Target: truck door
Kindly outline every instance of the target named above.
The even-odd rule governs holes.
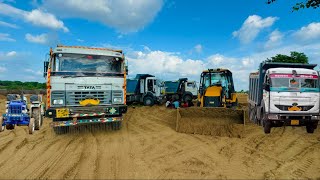
[[[140,93],[144,94],[143,93],[145,92],[145,80],[144,79],[140,79]]]

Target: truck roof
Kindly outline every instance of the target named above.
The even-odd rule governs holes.
[[[272,68],[268,69],[269,73],[274,74],[278,73],[283,74],[292,74],[293,69],[294,70],[298,73],[296,74],[312,74],[317,75],[317,71],[311,69],[299,68]]]
[[[57,47],[53,49],[53,53],[63,53],[80,54],[99,55],[111,56],[122,57],[123,55],[123,54],[122,50],[118,50],[107,48],[100,48],[81,46],[73,46],[57,45]]]
[[[274,68],[281,68],[279,67],[286,68],[300,68],[313,69],[318,65],[316,64],[310,64],[294,63],[286,63],[270,62],[262,62],[260,66],[260,68],[267,70],[267,69]]]

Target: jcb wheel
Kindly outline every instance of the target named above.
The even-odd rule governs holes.
[[[3,125],[3,117],[1,115],[0,120],[0,132],[3,132],[5,129],[5,125]]]
[[[33,134],[35,130],[35,119],[33,118],[31,118],[28,126],[29,132],[29,134]]]
[[[41,116],[40,112],[38,108],[34,108],[32,111],[32,118],[34,118],[35,122],[35,130],[40,130],[41,124]]]

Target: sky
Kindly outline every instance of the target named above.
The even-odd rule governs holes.
[[[150,73],[163,80],[176,80],[184,76],[199,82],[201,72],[206,69],[219,68],[227,68],[232,71],[236,90],[248,90],[249,73],[258,70],[259,63],[277,54],[290,54],[291,50],[305,53],[309,58],[310,63],[320,63],[320,9],[303,9],[296,12],[291,12],[291,8],[296,2],[292,0],[278,0],[269,6],[265,0],[235,0],[231,1],[201,0],[89,0],[0,0],[0,80],[12,80],[45,82],[43,75],[43,62],[48,56],[50,47],[54,47],[58,44],[114,48],[123,50],[129,65],[129,77],[133,78],[138,73]]]

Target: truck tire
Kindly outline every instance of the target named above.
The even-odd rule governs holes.
[[[3,124],[3,117],[1,115],[0,120],[0,132],[3,132],[5,129],[5,125],[1,125]]]
[[[68,126],[66,127],[53,127],[53,129],[55,133],[55,134],[60,135],[65,134],[69,131],[69,127]]]
[[[29,134],[33,134],[35,129],[35,119],[34,118],[30,118],[29,125],[28,124]]]
[[[145,98],[144,96],[143,102],[145,106],[153,106],[154,104],[154,99],[152,97],[148,96],[146,96]]]
[[[307,133],[311,133],[310,134],[314,133],[315,128],[314,123],[310,123],[306,125],[306,126]]]
[[[42,118],[40,117],[42,117],[40,112],[39,109],[40,108],[34,108],[32,111],[32,118],[36,119],[35,120],[35,130],[40,130],[41,124],[42,124],[41,121]]]
[[[183,101],[186,102],[192,101],[192,96],[188,94],[183,96]]]
[[[272,121],[264,120],[263,121],[264,133],[266,134],[270,134],[272,125],[271,122]]]
[[[122,123],[121,121],[115,121],[117,122],[112,122],[111,127],[112,125],[112,130],[120,130]]]

